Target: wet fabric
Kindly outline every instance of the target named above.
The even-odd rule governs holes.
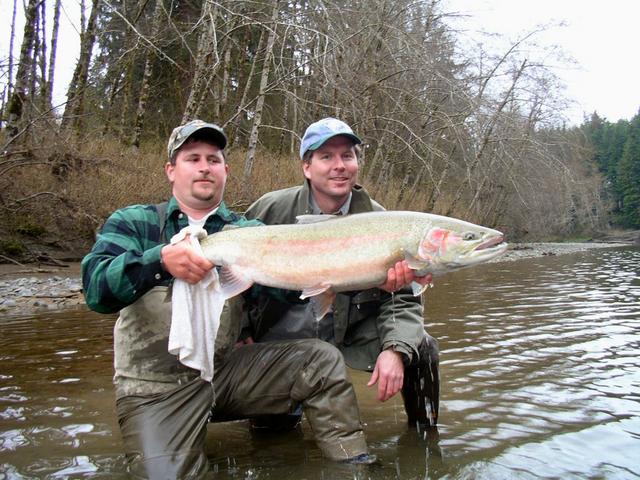
[[[126,396],[117,400],[117,412],[131,474],[138,478],[205,478],[209,473],[204,447],[207,420],[219,421],[251,418],[260,414],[285,414],[295,412],[301,405],[318,444],[326,458],[341,460],[368,452],[353,389],[349,381],[341,354],[335,347],[318,340],[297,340],[299,341],[249,345],[233,350],[216,369],[213,385],[198,378],[163,393]]]
[[[401,392],[407,416],[407,422],[409,426],[422,428],[427,427],[435,427],[438,421],[439,409],[440,380],[439,363],[439,350],[437,340],[425,333],[423,339],[418,348],[419,354],[413,358],[411,363],[405,366],[403,386]],[[301,420],[302,410],[285,415],[265,415],[253,419],[252,424],[253,428],[266,429],[273,431],[286,431],[295,428]]]
[[[143,395],[166,392],[174,389],[177,384],[187,382],[200,375],[199,371],[190,368],[180,363],[177,357],[168,352],[168,339],[171,321],[171,313],[170,292],[168,287],[158,286],[129,306],[122,309],[114,327],[114,366],[115,370],[114,381],[117,397],[132,395]]]
[[[217,270],[213,267],[199,282],[192,284],[180,279],[175,279],[173,284],[171,301],[172,305],[172,315],[168,343],[168,352],[177,356],[182,364],[199,371],[202,379],[206,381],[211,381],[213,377],[214,363],[214,346],[220,323],[220,319],[225,301],[224,296],[219,286]],[[172,245],[181,241],[188,235],[192,247],[198,254],[203,255],[200,240],[208,235],[204,229],[190,225],[182,230],[171,239]]]
[[[436,426],[438,421],[439,409],[440,380],[439,363],[439,349],[437,341],[432,337],[426,334],[419,347],[419,354],[415,361],[405,367],[403,386],[401,391],[407,416],[407,421],[410,426]]]
[[[127,396],[117,400],[116,407],[129,472],[133,478],[167,479],[190,478],[206,478],[210,475],[208,462],[204,449],[207,424],[213,399],[212,384],[198,378],[182,386],[175,387],[169,392],[146,396]]]

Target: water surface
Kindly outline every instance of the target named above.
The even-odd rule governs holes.
[[[375,400],[375,392],[366,387],[368,374],[353,372],[367,437],[382,465],[367,469],[337,465],[322,458],[306,423],[300,431],[278,436],[253,435],[244,421],[210,426],[207,447],[217,478],[248,479],[324,479],[341,478],[402,479],[599,478],[615,479],[640,478],[640,249],[622,248],[485,265],[436,278],[436,286],[427,293],[426,320],[429,332],[440,341],[442,380],[441,415],[437,432],[418,432],[407,427],[400,398],[381,404]],[[80,309],[25,317],[0,316],[0,478],[124,478],[124,463],[115,416],[112,385],[112,329],[115,318]]]

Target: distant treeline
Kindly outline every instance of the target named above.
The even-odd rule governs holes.
[[[606,177],[604,189],[612,200],[611,221],[616,224],[629,228],[640,228],[640,113],[633,117],[630,121],[622,120],[612,123],[594,113],[588,122],[583,123],[582,129],[590,140],[594,148],[594,158],[600,170]]]
[[[536,31],[521,37],[500,51],[487,50],[483,37],[472,43],[452,28],[441,0],[246,0],[195,1],[177,0],[91,0],[81,20],[80,53],[64,106],[54,111],[51,98],[56,60],[65,50],[56,41],[61,2],[24,1],[25,24],[19,55],[0,62],[2,78],[10,79],[0,104],[3,134],[0,158],[0,214],[5,236],[33,232],[34,223],[57,235],[88,239],[110,210],[127,203],[157,201],[168,192],[161,169],[165,142],[172,128],[187,119],[201,118],[221,124],[229,136],[233,178],[226,200],[240,210],[267,189],[281,188],[300,181],[296,150],[306,125],[326,115],[345,119],[365,141],[360,182],[387,207],[427,211],[454,216],[503,230],[513,239],[542,239],[587,236],[615,222],[633,226],[634,187],[620,182],[620,173],[638,168],[637,146],[621,149],[616,161],[604,160],[600,132],[618,127],[591,123],[567,129],[562,118],[566,104],[560,82],[548,65],[556,52],[536,46]],[[624,135],[631,139],[634,130],[629,126]]]

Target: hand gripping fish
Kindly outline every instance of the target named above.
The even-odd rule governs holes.
[[[301,298],[312,298],[316,318],[321,318],[329,309],[337,292],[367,289],[381,285],[387,278],[388,269],[401,260],[407,260],[409,266],[418,276],[430,273],[434,276],[491,260],[506,251],[507,247],[501,232],[457,219],[431,214],[407,211],[383,211],[340,216],[300,216],[297,224],[234,228],[210,235],[200,242],[205,257],[220,268],[220,282],[225,298],[229,298],[249,288],[253,283],[302,292]],[[426,288],[415,282],[412,286],[414,295],[419,295]]]

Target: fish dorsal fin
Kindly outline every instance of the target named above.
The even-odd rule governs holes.
[[[296,217],[296,224],[309,224],[322,222],[333,219],[338,217],[335,215],[321,214],[317,215],[308,214],[304,215],[300,215]]]
[[[242,275],[240,271],[231,267],[226,266],[219,269],[219,280],[222,293],[226,299],[230,298],[250,288],[253,282]]]
[[[231,224],[225,224],[221,230],[222,231],[232,230],[236,229],[241,228],[239,225]]]

